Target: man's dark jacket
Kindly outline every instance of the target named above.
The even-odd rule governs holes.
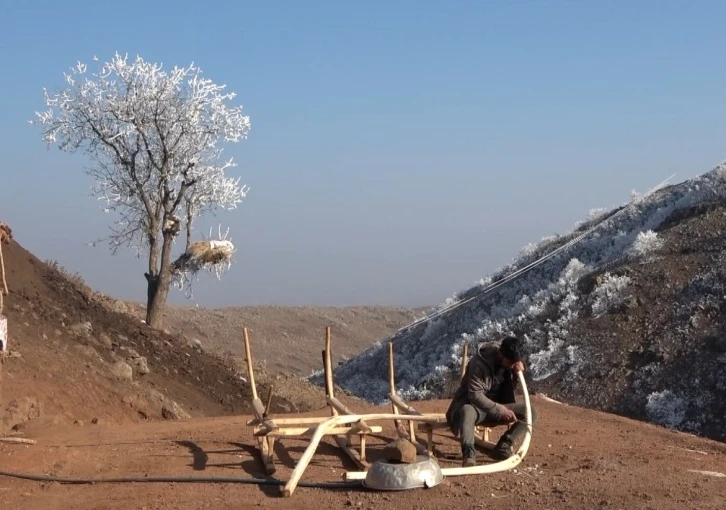
[[[466,404],[470,404],[477,408],[487,422],[495,423],[501,421],[504,408],[501,404],[516,403],[515,392],[517,380],[512,375],[512,371],[503,368],[499,351],[501,342],[495,341],[481,344],[475,354],[468,363],[465,373],[446,413],[447,422],[456,437],[459,433],[459,410]],[[497,374],[501,378],[501,382],[497,381]]]

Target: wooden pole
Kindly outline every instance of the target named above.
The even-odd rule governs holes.
[[[335,423],[337,416],[333,416],[320,424],[313,435],[309,445],[296,465],[289,480],[282,490],[284,497],[290,497],[294,491],[302,475],[310,461],[321,439],[323,438],[325,430]]]
[[[326,329],[325,350],[323,351],[324,367],[327,391],[328,395],[326,401],[331,410],[331,415],[335,417],[341,414],[353,415],[354,413],[337,400],[334,396],[334,388],[332,364],[331,333],[331,329],[328,325]],[[364,470],[370,466],[365,459],[366,437],[365,433],[359,435],[360,441],[360,452],[358,455],[352,448],[352,434],[348,433],[346,436],[338,435],[334,436],[335,440],[350,457],[357,464]],[[365,432],[373,430],[362,420],[355,427],[351,427],[357,431],[363,430]]]
[[[468,356],[468,344],[464,344],[463,349],[461,367],[461,371],[460,378],[462,381],[464,377],[466,372],[466,368]]]
[[[36,441],[31,439],[22,438],[4,437],[0,437],[0,442],[7,443],[31,444],[36,444]]]
[[[389,340],[388,347],[388,353],[389,375],[389,397],[395,395],[396,395],[395,384],[394,356],[393,349],[393,342]],[[403,430],[401,424],[400,420],[394,420],[394,424],[396,429],[399,433]],[[392,410],[394,414],[399,414],[398,408],[391,399],[391,404]]]
[[[4,261],[2,249],[3,242],[0,238],[0,271],[2,280],[3,288],[2,292],[6,295],[10,294],[9,293],[6,280]],[[0,312],[3,310],[0,306]]]
[[[263,417],[267,417],[268,414],[271,406],[272,399],[274,386],[272,384],[269,389],[268,396],[266,404],[263,415]]]
[[[258,398],[254,377],[251,354],[249,337],[247,327],[244,327],[243,332],[244,337],[245,351],[247,366],[248,375],[252,393],[253,400],[257,400]]]
[[[326,325],[326,334],[324,356],[324,367],[326,382],[326,388],[329,397],[334,398],[334,391],[332,370],[331,351],[331,328]],[[333,407],[331,407],[331,415],[337,415],[338,411]]]
[[[311,435],[314,433],[319,423],[316,423],[309,426],[286,426],[271,430],[266,428],[261,428],[253,432],[253,437],[303,437]],[[325,435],[363,435],[371,433],[381,433],[383,430],[382,426],[378,425],[363,429],[356,424],[352,426],[345,426],[329,429]]]

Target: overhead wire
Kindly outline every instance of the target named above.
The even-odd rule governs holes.
[[[589,229],[553,251],[522,268],[512,273],[492,284],[478,291],[472,296],[466,299],[458,301],[447,306],[441,308],[434,313],[417,320],[399,329],[397,334],[428,322],[435,318],[440,317],[461,306],[479,298],[497,288],[520,276],[575,244],[604,224],[623,214],[631,207],[641,202],[661,188],[676,175],[674,174],[641,196],[636,198],[616,212],[608,216],[597,223]]]

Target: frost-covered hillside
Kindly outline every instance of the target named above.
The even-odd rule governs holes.
[[[449,377],[458,373],[463,343],[468,343],[471,354],[479,342],[509,334],[521,335],[527,344],[529,391],[541,391],[571,403],[620,413],[725,440],[726,434],[726,322],[719,310],[726,308],[726,165],[720,165],[712,171],[677,185],[669,186],[616,211],[593,210],[587,219],[566,235],[546,238],[539,243],[527,245],[512,264],[481,280],[477,285],[454,296],[428,314],[437,316],[401,331],[335,368],[335,383],[360,397],[378,403],[387,400],[387,340],[393,340],[396,359],[397,390],[409,400],[449,396]],[[492,289],[495,284],[572,241],[605,219],[604,223],[579,241],[504,284]]]

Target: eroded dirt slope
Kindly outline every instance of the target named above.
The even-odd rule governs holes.
[[[249,410],[249,386],[229,364],[186,343],[183,339],[152,330],[130,316],[109,310],[94,298],[92,291],[59,270],[41,261],[13,240],[3,248],[6,273],[10,294],[6,297],[4,313],[8,320],[10,356],[5,359],[1,386],[0,429],[20,427],[29,420],[67,423],[92,421],[135,422],[151,419],[171,419],[191,416],[235,414]],[[275,404],[285,406],[285,400],[277,398]],[[263,382],[259,391],[266,390]]]

